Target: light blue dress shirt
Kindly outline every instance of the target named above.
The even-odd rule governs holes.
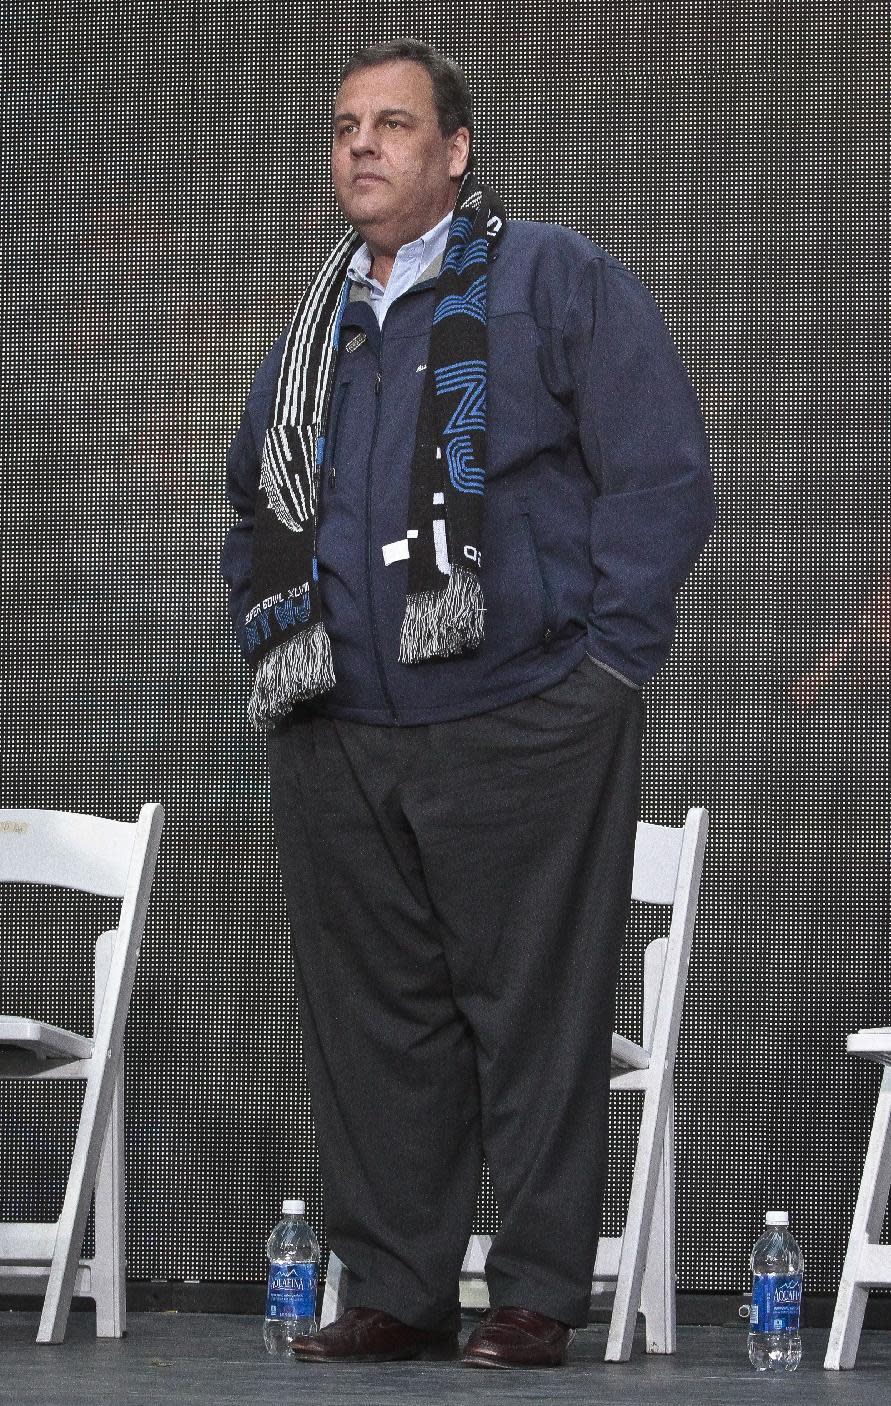
[[[348,267],[347,276],[350,280],[361,284],[369,290],[370,301],[380,327],[392,302],[413,285],[427,268],[444,253],[453,211],[449,211],[432,229],[415,240],[399,247],[386,287],[368,274],[373,260],[366,242],[355,253]]]

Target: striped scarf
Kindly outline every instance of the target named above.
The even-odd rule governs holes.
[[[398,660],[407,663],[457,655],[482,641],[484,608],[479,576],[485,464],[488,269],[505,224],[504,210],[496,194],[465,176],[460,190],[437,283],[426,372],[415,438],[406,539],[409,547],[408,587]],[[339,241],[298,304],[286,340],[262,458],[253,543],[251,591],[246,620],[248,652],[255,673],[248,718],[258,732],[298,704],[333,688],[335,680],[330,641],[322,616],[315,545],[317,496],[341,325],[349,290],[346,270],[360,240],[352,231]]]

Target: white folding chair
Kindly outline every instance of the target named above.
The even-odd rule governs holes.
[[[632,894],[634,900],[672,906],[669,936],[649,942],[644,959],[643,1043],[639,1045],[616,1033],[612,1042],[612,1090],[642,1090],[644,1101],[624,1233],[619,1237],[601,1237],[597,1251],[592,1296],[616,1284],[605,1360],[616,1361],[629,1359],[638,1309],[645,1317],[647,1351],[674,1353],[676,1341],[675,1228],[675,1167],[673,1137],[673,1090],[674,1068],[709,819],[704,809],[690,809],[682,828],[639,823],[636,837]],[[484,1267],[492,1237],[474,1234],[470,1241],[461,1274],[461,1302],[464,1307],[487,1307]],[[336,1318],[344,1306],[347,1270],[332,1252],[329,1259],[321,1317],[322,1326]]]
[[[828,1369],[853,1368],[855,1362],[870,1287],[891,1287],[891,1246],[880,1243],[883,1221],[891,1187],[891,1027],[860,1030],[847,1038],[847,1051],[885,1066],[880,1088],[837,1297],[824,1366]]]
[[[0,1293],[43,1294],[44,1300],[37,1337],[38,1343],[63,1342],[74,1293],[95,1300],[97,1337],[122,1337],[126,1328],[123,1066],[122,1052],[125,1028],[163,824],[162,806],[147,803],[134,824],[67,812],[0,809],[0,882],[23,882],[75,889],[122,899],[118,927],[100,934],[95,944],[93,1030],[89,1037],[28,1017],[0,1015],[0,1077],[19,1079],[85,1079],[85,1090],[60,1220],[46,1224],[0,1223]],[[80,1258],[91,1198],[95,1190],[95,1253],[92,1260]]]

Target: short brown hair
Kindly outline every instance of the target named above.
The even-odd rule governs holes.
[[[470,134],[470,144],[465,172],[469,172],[475,166],[474,131],[471,95],[463,74],[456,64],[424,43],[410,38],[382,43],[358,50],[345,64],[339,76],[338,88],[350,74],[363,69],[401,60],[417,63],[427,70],[431,79],[440,130],[443,136],[450,136],[460,127],[466,127]]]

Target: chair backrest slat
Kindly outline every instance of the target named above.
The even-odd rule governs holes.
[[[632,886],[632,898],[641,901],[670,904],[674,901],[684,833],[683,828],[666,827],[639,821],[636,837]]]
[[[14,881],[45,884],[119,898],[124,896],[137,825],[84,814],[32,809],[0,809],[0,882]]]

